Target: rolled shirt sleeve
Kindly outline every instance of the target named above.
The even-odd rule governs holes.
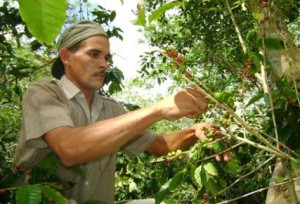
[[[52,89],[43,85],[43,83],[36,83],[29,88],[26,93],[23,100],[23,120],[24,126],[23,133],[26,139],[28,147],[33,148],[44,148],[48,146],[43,139],[42,136],[51,130],[61,126],[69,126],[74,127],[70,112],[68,107],[66,107],[68,103],[67,99],[63,97]],[[49,83],[55,83],[54,81]],[[57,86],[56,84],[53,86]]]

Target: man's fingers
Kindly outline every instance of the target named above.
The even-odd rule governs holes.
[[[192,112],[194,113],[190,113],[185,116],[185,117],[190,119],[194,119],[199,116],[200,113],[198,113]]]
[[[191,119],[195,118],[200,115],[203,111],[202,109],[195,105],[191,105],[189,108],[190,110],[188,114],[187,113],[186,117]]]
[[[231,158],[231,153],[230,152],[227,152],[223,153],[223,160],[225,161],[229,161]]]
[[[186,88],[187,92],[198,98],[201,98],[204,102],[208,103],[209,101],[209,99],[208,99],[206,94],[197,87],[193,87],[195,88]]]
[[[195,100],[195,105],[202,111],[200,112],[204,112],[208,107],[208,103],[207,102],[202,99],[204,98],[195,98],[194,102]]]
[[[195,136],[202,140],[209,139],[213,139],[211,138],[206,138],[210,136],[208,136],[206,137],[205,133],[212,133],[216,140],[217,141],[224,145],[224,148],[225,152],[221,153],[216,153],[215,159],[218,161],[223,161],[227,162],[227,161],[231,160],[232,156],[230,151],[226,151],[230,145],[225,141],[222,138],[225,136],[219,133],[219,128],[215,127],[213,124],[209,123],[199,123],[195,125],[194,126]]]
[[[204,96],[202,97],[206,97],[205,91],[204,93],[199,87],[198,87],[194,85],[195,86],[193,86],[189,88],[186,88],[198,94],[199,95]]]
[[[221,154],[217,154],[216,156],[216,160],[220,162],[222,159],[222,155]]]
[[[189,109],[189,113],[187,113],[186,117],[189,118],[195,118],[203,113],[208,106],[208,100],[204,97],[204,93],[203,93],[200,91],[193,88],[187,88],[183,90],[182,90],[178,97],[184,97],[179,100],[183,101],[181,102],[187,106],[185,107]]]
[[[206,123],[202,122],[204,123],[199,123],[195,125],[194,124],[195,130],[195,136],[201,139],[202,140],[207,139],[206,135],[207,137],[207,135],[205,134],[213,131],[213,127],[214,127],[212,124],[208,123],[204,122]]]
[[[230,160],[231,160],[231,153],[230,152],[226,152],[221,154],[219,153],[217,153],[215,157],[215,158],[218,162],[222,161],[222,160],[226,162]]]

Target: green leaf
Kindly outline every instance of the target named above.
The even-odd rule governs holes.
[[[79,165],[70,167],[67,168],[71,170],[82,178],[85,178],[85,173],[81,166],[77,166]]]
[[[57,191],[49,186],[47,185],[43,185],[42,184],[41,189],[43,193],[50,201],[54,201],[54,203],[59,204],[63,204],[67,203],[67,199],[58,191]]]
[[[219,142],[214,142],[212,146],[215,151],[221,151],[221,143]]]
[[[208,179],[205,184],[205,186],[208,192],[214,195],[215,194],[217,193],[217,188],[216,181],[212,179]]]
[[[261,13],[252,13],[253,18],[259,21],[263,19],[263,14]]]
[[[202,189],[203,185],[203,183],[201,177],[202,165],[201,165],[197,167],[194,172],[194,176],[195,180],[199,187],[199,191]]]
[[[182,183],[186,170],[182,170],[184,171],[181,171],[176,174],[175,175],[170,181],[169,188],[170,191],[173,191],[174,190]]]
[[[16,202],[22,204],[39,204],[41,201],[42,196],[40,186],[38,185],[27,185],[20,187],[16,192]]]
[[[156,10],[151,13],[148,18],[149,22],[150,24],[151,22],[151,21],[159,19],[163,13],[164,14],[167,10],[169,10],[176,6],[181,5],[183,1],[170,1],[166,3],[160,7]]]
[[[161,187],[158,193],[156,194],[155,199],[155,203],[157,204],[161,203],[164,199],[170,192],[174,190],[182,183],[184,176],[186,172],[186,170],[184,170],[177,173],[177,174],[162,186]]]
[[[116,12],[114,11],[112,11],[110,15],[110,19],[111,23],[115,18],[116,16]]]
[[[155,196],[155,204],[160,204],[169,193],[169,191],[166,184],[164,184],[159,191]]]
[[[286,180],[286,178],[281,176],[278,176],[276,179],[277,182],[282,182]]]
[[[280,50],[284,49],[284,45],[283,45],[281,40],[277,38],[265,38],[264,41],[265,45],[267,49],[276,50]],[[261,48],[262,46],[262,39],[259,39],[258,42],[258,44]]]
[[[177,204],[177,202],[172,200],[166,199],[164,200],[164,204]]]
[[[211,175],[215,176],[219,175],[218,174],[217,170],[213,164],[213,163],[210,162],[203,165],[203,166],[206,172]]]
[[[237,174],[240,170],[240,166],[239,161],[233,154],[232,157],[229,161],[225,162],[222,162],[221,164],[221,168],[225,171],[230,174]]]
[[[298,163],[297,163],[293,161],[291,161],[291,165],[293,169],[298,170],[300,170],[300,162]]]
[[[140,10],[138,17],[134,22],[133,20],[133,24],[139,26],[146,26],[146,21],[145,12],[145,8],[144,8]]]
[[[49,174],[53,174],[56,170],[60,164],[60,161],[58,157],[52,152],[49,153],[41,160],[37,163],[37,167],[41,169],[46,171]]]
[[[258,94],[251,98],[246,106],[247,107],[253,104],[263,98],[266,94],[265,93],[261,93],[259,94]]]
[[[262,55],[258,52],[253,52],[249,51],[249,58],[251,59],[255,66],[251,66],[250,68],[250,72],[252,73],[256,73],[260,70],[259,67],[260,69],[260,64],[263,59],[262,60]]]
[[[38,41],[42,43],[51,44],[55,39],[61,30],[61,29],[64,24],[66,16],[67,2],[66,0],[19,0],[19,8],[21,16],[23,20],[26,24],[30,32],[36,37]]]
[[[138,191],[138,189],[136,183],[132,180],[129,185],[129,192]]]
[[[254,39],[256,39],[257,33],[257,28],[255,28],[249,31],[248,32],[246,38],[247,43],[252,43],[250,42]]]
[[[75,183],[70,182],[62,180],[63,181],[58,182],[60,183],[56,182],[47,182],[47,185],[54,189],[59,191],[71,189],[73,186],[74,188]]]
[[[230,106],[234,104],[233,103],[232,93],[224,92],[217,92],[213,94],[215,95],[214,96],[217,101],[226,103],[226,104]]]

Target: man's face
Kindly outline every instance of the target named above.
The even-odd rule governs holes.
[[[79,49],[74,52],[68,51],[68,61],[65,65],[65,73],[66,77],[70,80],[84,93],[92,93],[96,90],[98,90],[102,87],[106,72],[109,66],[110,52],[109,42],[107,38],[103,36],[93,36],[82,41]]]

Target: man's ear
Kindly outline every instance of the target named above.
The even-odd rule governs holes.
[[[60,58],[63,64],[65,65],[69,65],[70,61],[69,58],[70,60],[70,51],[65,48],[62,48],[59,54],[60,56]]]

